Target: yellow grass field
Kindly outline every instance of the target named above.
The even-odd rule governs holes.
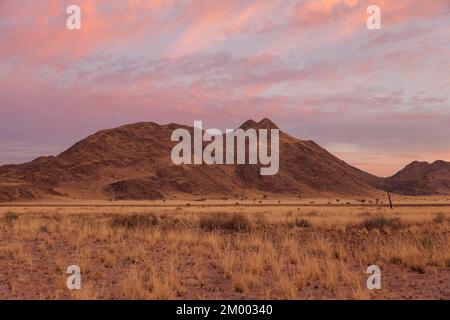
[[[331,205],[316,206],[285,201],[257,204],[250,203],[244,204],[192,201],[188,203],[161,203],[156,206],[121,204],[74,205],[32,206],[13,205],[0,207],[0,299],[422,299],[450,299],[450,206],[400,206],[390,210],[387,206]],[[381,269],[382,290],[369,290],[365,284],[369,275],[365,272],[369,265],[378,265]],[[66,284],[68,265],[78,265],[81,269],[82,289],[68,290]]]

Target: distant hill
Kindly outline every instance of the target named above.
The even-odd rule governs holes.
[[[432,163],[415,161],[408,165],[393,176],[385,179],[381,179],[378,186],[384,190],[399,194],[415,196],[422,195],[450,195],[450,162],[439,160]]]

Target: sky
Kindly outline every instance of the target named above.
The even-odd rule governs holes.
[[[56,155],[79,140],[99,130],[135,122],[150,121],[162,124],[175,122],[193,126],[193,120],[202,120],[205,128],[235,128],[248,119],[270,118],[284,131],[301,139],[312,140],[350,164],[379,176],[390,176],[412,161],[450,160],[450,0],[183,0],[0,0],[0,164],[25,162],[42,155]],[[367,7],[374,4],[381,8],[381,30],[370,30],[366,27]],[[68,30],[66,8],[73,3],[81,8],[81,30]]]

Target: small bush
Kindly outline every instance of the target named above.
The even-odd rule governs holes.
[[[308,220],[304,219],[302,219],[296,218],[295,223],[297,227],[306,228],[311,228],[311,224]]]
[[[267,219],[265,214],[263,213],[258,213],[255,217],[255,224],[259,226],[263,227],[267,225]]]
[[[361,225],[364,228],[368,230],[376,229],[383,230],[387,228],[394,229],[394,230],[399,229],[400,229],[402,225],[400,219],[401,218],[386,218],[382,216],[375,216],[377,217],[368,218],[363,221]]]
[[[417,272],[421,274],[425,274],[426,272],[426,265],[418,263],[419,264],[414,264],[410,266],[411,270]]]
[[[431,238],[429,237],[422,237],[419,242],[421,247],[426,250],[431,250],[433,246],[433,243]]]
[[[220,214],[218,215],[213,215],[205,216],[200,219],[200,226],[202,230],[209,231],[215,231],[238,232],[249,232],[254,228],[254,224],[249,219],[249,218],[242,214]]]
[[[445,259],[445,264],[446,268],[450,268],[450,258],[446,258],[448,259]]]
[[[42,233],[49,233],[48,228],[45,226],[40,226],[39,228],[39,232]]]
[[[433,222],[436,223],[440,224],[444,222],[446,219],[444,214],[443,213],[439,213],[433,218]]]
[[[3,218],[3,219],[6,223],[10,223],[13,222],[13,221],[18,219],[19,217],[16,213],[9,211],[5,213],[2,218]]]
[[[147,214],[138,215],[124,216],[116,216],[112,218],[111,225],[113,227],[121,227],[129,229],[146,228],[158,225],[158,218],[152,213]]]
[[[306,215],[312,217],[317,216],[319,215],[317,211],[316,210],[312,210],[308,212],[307,211]]]

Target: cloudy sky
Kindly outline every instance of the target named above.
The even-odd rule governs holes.
[[[349,163],[369,172],[384,176],[392,174],[413,160],[450,160],[450,0],[444,0],[193,0],[21,0],[0,0],[0,164],[28,161],[40,155],[56,154],[95,131],[137,121],[174,122],[192,125],[194,120],[203,120],[205,127],[232,128],[251,118],[257,120],[268,116],[285,131],[302,139],[312,139]],[[82,12],[82,30],[66,29],[66,8],[71,4],[80,5]],[[371,4],[380,5],[382,12],[382,30],[366,29],[367,7]]]

